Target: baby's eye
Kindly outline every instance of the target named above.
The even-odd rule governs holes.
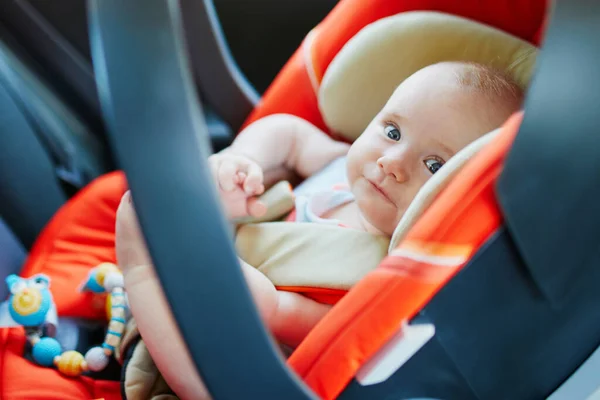
[[[387,136],[391,139],[395,141],[399,141],[401,137],[401,134],[399,129],[393,125],[389,124],[385,126],[384,131]]]
[[[443,161],[437,158],[428,158],[423,161],[425,165],[432,174],[436,173],[443,165],[444,163]]]

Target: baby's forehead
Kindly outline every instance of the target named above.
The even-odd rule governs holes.
[[[459,79],[460,69],[456,67],[434,67],[422,73],[415,74],[400,84],[394,91],[384,107],[384,111],[390,112],[407,118],[414,117],[424,114],[429,117],[433,114],[453,112],[464,113],[471,108],[474,103],[478,101],[480,95],[477,91],[467,90],[461,86]]]
[[[422,91],[425,90],[435,91],[452,90],[459,90],[461,87],[461,78],[466,74],[470,67],[466,64],[455,62],[444,62],[425,67],[411,75],[398,85],[393,94],[393,96],[403,92],[410,91],[417,89]]]
[[[481,94],[476,91],[466,90],[460,86],[457,75],[462,69],[458,66],[440,66],[424,72],[431,73],[430,79],[425,75],[424,81],[415,80],[407,85],[402,85],[398,87],[384,108],[384,118],[393,118],[402,128],[414,133],[413,139],[423,143],[440,144],[454,153],[469,140],[476,138],[471,131],[478,131]]]
[[[424,140],[435,139],[450,144],[450,147],[459,147],[500,125],[519,105],[520,88],[508,77],[500,72],[482,65],[458,62],[445,62],[426,67],[412,75],[396,88],[383,110],[382,118],[391,118],[404,129],[414,133]]]
[[[454,62],[443,62],[427,66],[416,72],[401,83],[394,92],[391,99],[402,95],[414,96],[420,94],[441,95],[460,96],[466,99],[472,99],[481,96],[497,101],[513,102],[522,98],[522,90],[507,72],[483,64],[453,61]]]

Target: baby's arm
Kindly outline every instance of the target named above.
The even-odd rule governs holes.
[[[155,364],[172,390],[182,399],[211,399],[205,386],[196,371],[191,358],[164,296],[157,277],[151,264],[124,267],[125,284],[131,309],[139,331],[142,336]],[[295,293],[277,291],[268,279],[258,270],[242,262],[244,274],[260,314],[267,327],[279,341],[293,348],[297,346],[329,309],[327,305],[320,304]]]
[[[277,340],[286,345],[293,348],[297,347],[300,343],[312,329],[324,316],[329,311],[330,306],[319,303],[293,292],[278,291],[265,275],[242,260],[239,260],[252,296],[264,323]]]
[[[349,148],[348,144],[333,140],[318,128],[301,118],[287,114],[276,114],[261,119],[255,122],[242,131],[230,146],[224,151],[245,156],[255,161],[262,169],[265,175],[265,185],[270,186],[275,179],[281,179],[286,176],[286,173],[293,172],[304,178],[309,177],[337,158],[346,154]]]
[[[123,197],[117,213],[116,236],[117,261],[123,271],[130,307],[140,333],[157,367],[170,387],[182,399],[209,399],[210,397],[200,377],[196,372],[191,358],[177,327],[155,273],[137,222],[129,191]],[[278,340],[292,347],[296,347],[320,319],[326,314],[330,307],[313,301],[297,294],[277,291],[274,286],[262,273],[246,263],[240,260],[245,278],[260,315],[267,327]]]
[[[169,386],[181,399],[202,399],[207,400],[211,398],[195,368],[163,293],[156,275],[151,264],[124,267],[124,274],[129,303],[139,331],[154,362]],[[276,291],[274,287],[263,274],[254,268],[242,262],[244,274],[262,318],[267,327],[279,341],[291,347],[296,347],[324,315],[329,310],[329,306],[323,305],[295,293]]]

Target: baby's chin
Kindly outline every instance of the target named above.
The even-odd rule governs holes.
[[[369,218],[369,215],[362,214],[365,224],[365,230],[371,233],[385,236],[391,238],[395,229],[397,225],[395,222],[391,223],[388,221],[394,221],[394,219],[386,219],[385,216],[380,215]]]
[[[377,195],[367,180],[363,178],[352,182],[352,191],[355,197],[356,204],[358,208],[366,231],[386,236],[391,237],[402,215],[399,209],[391,202],[382,198],[378,193]]]
[[[362,202],[357,198],[357,203],[363,222],[366,231],[372,233],[391,237],[395,229],[398,224],[397,211],[393,206],[387,204],[377,207],[377,202],[369,201],[368,199]]]

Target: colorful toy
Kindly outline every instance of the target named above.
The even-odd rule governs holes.
[[[108,363],[116,348],[120,344],[121,338],[125,328],[126,319],[128,318],[128,305],[124,287],[123,277],[119,269],[114,264],[104,263],[90,271],[82,290],[97,293],[108,292],[107,303],[107,316],[109,320],[108,328],[104,342],[101,346],[94,347],[87,352],[85,356],[85,361],[89,370],[94,371],[100,371],[104,369]]]
[[[9,299],[0,305],[0,326],[4,327],[17,326],[23,326],[28,341],[32,347],[32,356],[37,363],[44,366],[51,366],[55,357],[59,355],[62,350],[60,345],[53,337],[56,331],[57,321],[56,308],[49,288],[50,282],[46,275],[38,274],[26,279],[13,274],[6,278],[6,283],[10,292]]]
[[[63,352],[60,343],[53,337],[56,331],[57,321],[56,308],[50,290],[50,279],[41,273],[30,278],[22,278],[12,274],[5,279],[11,294],[8,300],[0,305],[0,326],[23,326],[28,341],[31,345],[31,356],[37,364],[47,367],[55,366],[61,373],[67,376],[76,377],[87,371],[101,371],[107,366],[115,350],[119,346],[128,316],[128,306],[122,274],[115,264],[103,263],[90,271],[87,279],[81,287],[80,291],[90,291],[98,294],[109,293],[107,299],[108,329],[103,344],[92,348],[84,355],[76,351],[71,350]]]

